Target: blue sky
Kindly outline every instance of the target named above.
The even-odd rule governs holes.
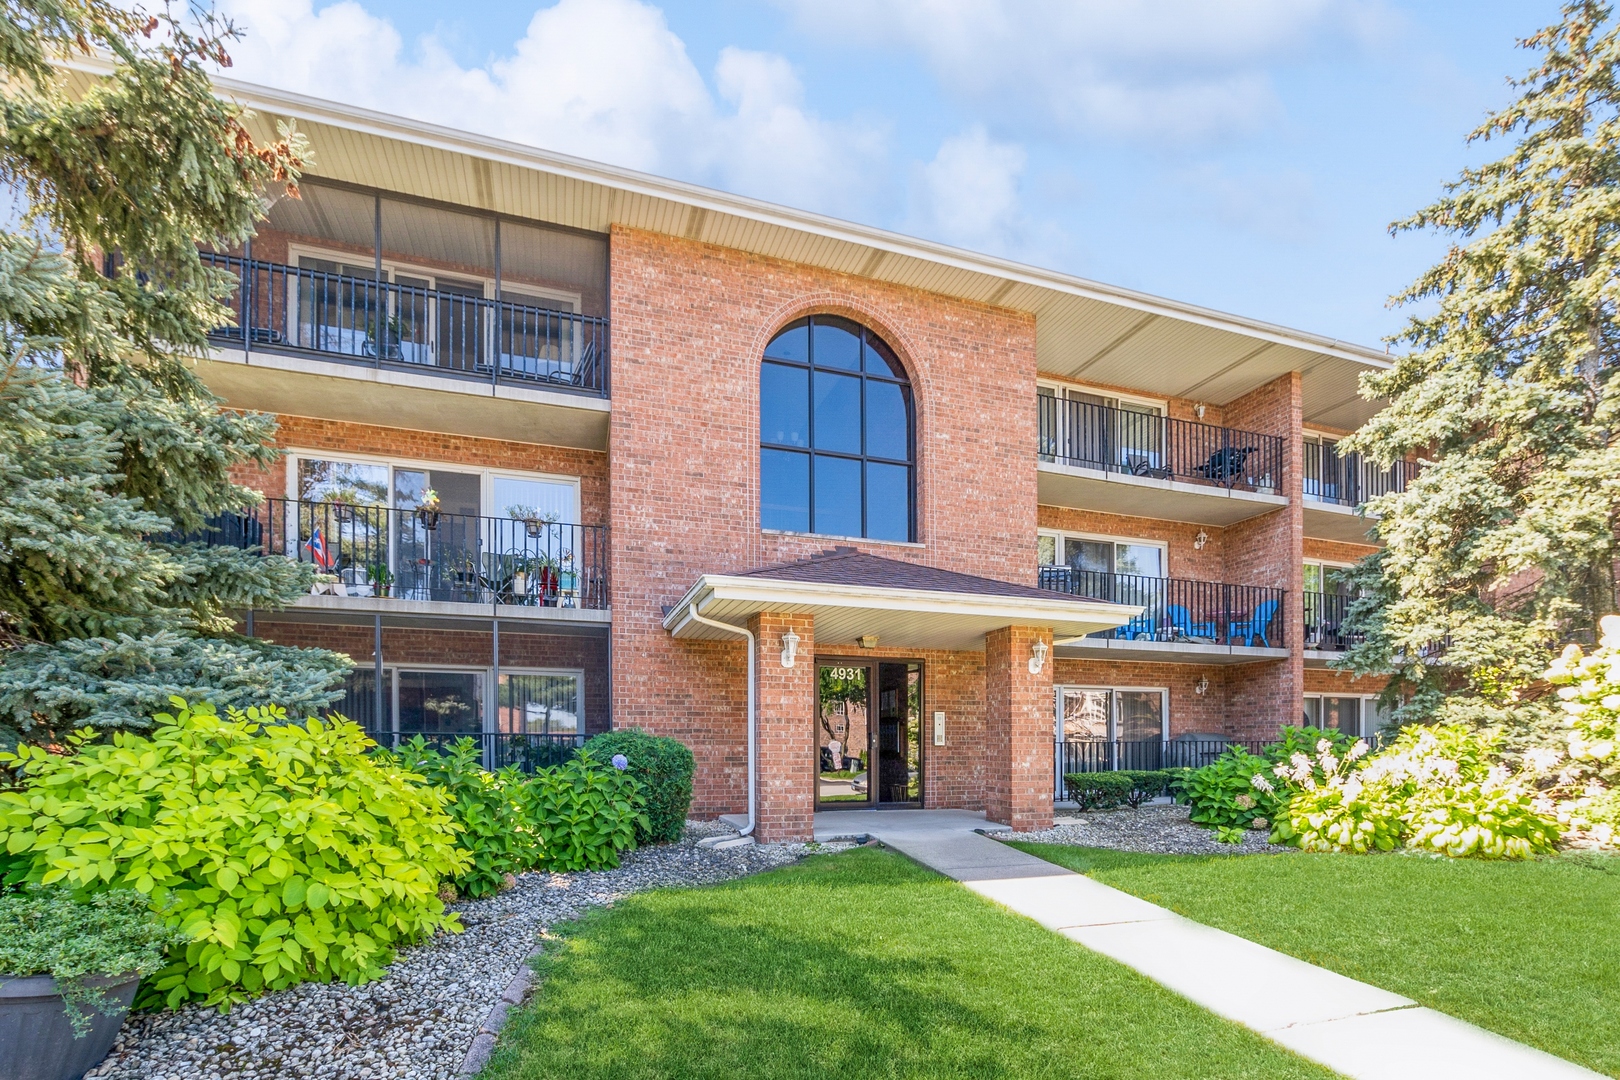
[[[1556,2],[1396,2],[1392,0],[777,0],[771,1],[501,0],[456,6],[412,0],[223,0],[248,37],[237,47],[234,75],[796,205],[1372,346],[1402,321],[1384,302],[1444,249],[1436,236],[1389,237],[1387,224],[1427,203],[1458,170],[1490,149],[1465,146],[1466,133],[1512,96],[1505,80],[1532,62],[1513,42],[1558,17]]]

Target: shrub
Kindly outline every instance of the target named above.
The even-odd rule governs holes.
[[[1313,769],[1296,768],[1301,786],[1289,804],[1286,828],[1280,824],[1272,839],[1289,840],[1306,850],[1363,853],[1402,846],[1433,851],[1453,857],[1522,858],[1556,849],[1559,824],[1538,804],[1536,794],[1493,760],[1493,740],[1460,724],[1407,728],[1388,748],[1362,760],[1354,754],[1339,758],[1322,750]]]
[[[679,840],[684,830],[686,817],[691,802],[694,761],[691,751],[680,740],[650,735],[630,728],[596,735],[582,748],[600,762],[608,762],[616,755],[623,755],[627,762],[629,774],[641,785],[645,799],[646,827],[638,826],[637,842],[669,842]]]
[[[1602,618],[1598,646],[1589,656],[1577,645],[1568,646],[1546,673],[1547,680],[1555,686],[1569,724],[1562,747],[1533,750],[1525,755],[1527,765],[1539,772],[1554,773],[1552,792],[1560,801],[1560,814],[1574,829],[1589,833],[1602,843],[1611,844],[1620,830],[1620,615]]]
[[[525,778],[514,768],[491,773],[482,768],[482,747],[468,736],[443,749],[428,743],[418,734],[389,755],[451,798],[446,809],[461,828],[456,845],[469,856],[467,868],[452,880],[459,894],[476,898],[489,895],[501,889],[508,874],[522,873],[538,863],[540,856]]]
[[[187,940],[142,989],[142,1002],[200,1000],[225,1007],[266,989],[281,989],[305,980],[363,982],[378,977],[398,946],[459,925],[436,897],[440,877],[463,873],[467,859],[455,847],[456,825],[444,810],[447,796],[396,765],[369,755],[370,741],[348,720],[288,722],[280,708],[233,710],[223,719],[208,705],[177,702],[177,713],[158,715],[151,736],[115,732],[110,743],[90,744],[88,731],[73,738],[75,753],[64,757],[26,746],[1,757],[24,772],[23,790],[0,792],[0,843],[25,860],[26,878],[43,883],[65,882],[86,894],[133,887]]]
[[[94,1011],[113,1016],[118,1004],[85,981],[96,976],[148,975],[162,966],[164,949],[183,940],[151,912],[149,899],[129,889],[106,890],[79,902],[65,886],[32,886],[0,898],[0,976],[51,975],[55,980],[76,1035],[88,1033]]]
[[[1231,746],[1215,761],[1191,772],[1181,783],[1182,793],[1191,808],[1189,818],[1195,823],[1217,830],[1217,838],[1229,843],[1241,839],[1241,830],[1267,827],[1281,802],[1272,784],[1254,782],[1257,777],[1262,777],[1269,764],[1266,759],[1252,754],[1238,746]]]
[[[619,852],[634,847],[637,832],[649,829],[641,786],[624,770],[600,763],[584,748],[566,764],[538,772],[529,782],[534,828],[540,854],[540,864],[551,869],[567,871],[607,869],[619,865]]]
[[[1136,782],[1123,772],[1110,771],[1066,774],[1064,778],[1068,791],[1081,810],[1111,809],[1123,805],[1132,793]]]

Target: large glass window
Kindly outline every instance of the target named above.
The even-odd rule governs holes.
[[[761,521],[763,528],[908,542],[914,538],[914,415],[910,385],[894,352],[871,331],[847,319],[815,315],[791,324],[767,345],[761,368]]]

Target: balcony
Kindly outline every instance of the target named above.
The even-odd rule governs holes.
[[[585,624],[606,623],[609,604],[607,581],[607,528],[550,521],[458,515],[429,510],[270,498],[246,514],[224,516],[192,539],[213,546],[228,546],[314,565],[325,579],[295,605],[297,609],[332,613],[400,615],[513,619]]]
[[[1302,594],[1304,647],[1308,661],[1314,659],[1325,663],[1329,657],[1320,654],[1334,654],[1343,652],[1361,640],[1360,636],[1348,634],[1344,630],[1349,608],[1355,597],[1343,593],[1307,591]]]
[[[1060,655],[1147,659],[1199,663],[1240,663],[1288,656],[1285,637],[1285,591],[1274,588],[1080,570],[1061,566],[1042,566],[1038,585],[1057,592],[1143,607],[1143,613],[1123,626],[1063,644]]]
[[[1388,493],[1404,491],[1417,472],[1417,465],[1407,461],[1397,461],[1388,468],[1381,468],[1357,454],[1340,454],[1332,442],[1305,442],[1303,479],[1305,534],[1310,537],[1364,544],[1369,543],[1367,522],[1356,509],[1369,500]]]
[[[1281,492],[1283,441],[1280,437],[1043,395],[1037,397],[1038,417],[1039,500],[1048,505],[1075,506],[1104,512],[1176,520],[1221,527],[1281,508],[1288,501]]]

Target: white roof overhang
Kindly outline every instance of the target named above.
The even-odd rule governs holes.
[[[956,650],[981,650],[986,632],[1011,625],[1049,627],[1058,643],[1122,625],[1141,612],[1141,607],[1061,597],[1044,598],[795,581],[748,576],[703,575],[668,613],[662,624],[676,639],[729,640],[729,634],[694,620],[693,614],[741,628],[755,615],[763,612],[814,616],[816,645],[854,644],[863,636],[876,635],[884,647]]]
[[[467,132],[225,78],[215,79],[220,93],[256,111],[248,126],[258,139],[274,139],[277,120],[295,120],[315,148],[310,175],[514,217],[606,232],[615,224],[697,240],[739,250],[1033,314],[1037,322],[1037,367],[1044,374],[1223,404],[1293,370],[1303,373],[1305,423],[1353,430],[1381,406],[1358,396],[1359,375],[1390,366],[1385,353],[1370,348],[816,214]],[[108,69],[97,61],[71,64],[85,81]]]

